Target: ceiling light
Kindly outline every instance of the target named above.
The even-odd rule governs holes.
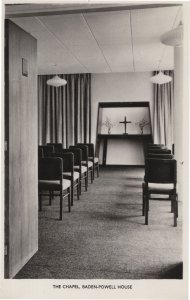
[[[162,35],[160,39],[163,44],[176,47],[179,46],[181,46],[183,42],[183,26],[182,22],[180,22],[177,28],[171,30]]]
[[[66,80],[61,78],[57,75],[54,76],[54,77],[48,80],[47,79],[47,83],[46,81],[47,85],[49,85],[55,87],[63,86],[67,84],[67,81]]]
[[[164,84],[172,81],[172,77],[169,76],[164,74],[161,70],[158,74],[150,78],[151,82],[157,84]]]

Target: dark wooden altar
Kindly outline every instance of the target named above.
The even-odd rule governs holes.
[[[99,134],[98,136],[97,143],[97,149],[99,149],[101,140],[103,140],[103,157],[102,161],[104,166],[106,165],[107,151],[108,140],[111,139],[133,139],[142,141],[143,144],[144,154],[146,153],[146,148],[148,143],[152,142],[152,136],[150,135],[143,135],[145,134],[139,135],[135,135],[131,134],[121,135],[111,134],[103,135]]]

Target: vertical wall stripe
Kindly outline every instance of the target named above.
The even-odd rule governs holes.
[[[80,131],[81,137],[80,142],[84,142],[83,131],[83,121],[84,123],[83,114],[83,102],[84,98],[83,100],[84,95],[83,80],[84,80],[82,76],[81,80],[81,84],[80,95]]]
[[[88,86],[89,92],[89,143],[91,143],[91,129],[92,131],[91,126],[91,74],[88,74],[89,78],[88,80],[89,82]]]
[[[173,80],[170,82],[165,84],[159,85],[155,84],[154,87],[154,139],[154,143],[163,144],[164,144],[170,149],[172,149],[173,139],[173,90],[174,88],[173,83],[174,85]],[[174,77],[174,72],[172,71],[164,71],[164,74],[166,74],[172,77]],[[155,76],[157,72],[154,72]]]
[[[65,78],[67,81],[67,86],[57,88],[46,85],[46,81],[53,76],[51,75],[38,75],[38,84],[39,118],[38,124],[39,134],[39,144],[44,144],[48,142],[61,142],[65,148],[78,142],[86,142],[91,141],[91,74],[69,74],[67,75],[60,75],[61,78]]]
[[[84,111],[83,109],[84,113],[84,143],[88,142],[87,141],[87,137],[86,139],[87,135],[87,96],[86,81],[86,76],[84,76],[84,105],[83,107]]]
[[[75,110],[74,117],[74,143],[77,144],[78,140],[78,96],[77,98],[78,94],[78,86],[79,78],[77,74],[75,82],[75,88],[74,86],[75,91],[75,95],[76,95],[74,99],[74,106]]]
[[[68,104],[69,95],[68,90],[69,78],[67,78],[66,94],[65,103],[65,122],[66,138],[66,143],[65,141],[66,145],[66,148],[68,148],[68,107],[67,102]]]

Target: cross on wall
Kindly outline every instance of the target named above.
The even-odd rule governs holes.
[[[125,133],[123,134],[129,134],[126,132],[127,126],[128,123],[133,123],[131,121],[127,121],[126,115],[124,118],[124,121],[118,122],[124,124]]]

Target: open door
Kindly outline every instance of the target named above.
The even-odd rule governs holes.
[[[25,264],[38,249],[38,205],[37,162],[37,124],[38,126],[37,113],[37,40],[7,19],[5,22],[5,242],[5,278],[13,278],[15,275]]]

